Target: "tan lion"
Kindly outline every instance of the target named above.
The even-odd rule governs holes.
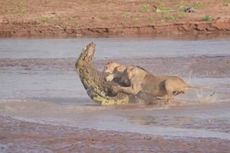
[[[124,92],[135,95],[142,89],[140,81],[141,82],[142,82],[148,73],[147,71],[140,67],[134,66],[127,66],[114,62],[108,62],[105,67],[104,72],[108,74],[106,77],[106,81],[113,81],[117,83],[122,86],[121,87],[120,90],[124,89]]]
[[[118,92],[122,92],[130,94],[139,96],[142,95],[148,95],[156,98],[162,98],[169,102],[173,99],[173,95],[174,96],[185,93],[185,91],[191,87],[185,83],[185,81],[180,78],[176,76],[155,76],[150,73],[142,68],[137,66],[125,66],[121,64],[113,62],[109,62],[105,67],[104,72],[108,73],[107,78],[106,76],[106,81],[113,81],[119,84],[120,85],[118,89],[115,90]]]

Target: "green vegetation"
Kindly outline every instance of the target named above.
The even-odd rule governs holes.
[[[174,21],[178,18],[172,14],[169,14],[164,17],[166,20],[167,21]]]
[[[223,0],[224,3],[228,3],[229,5],[230,1],[230,0]]]
[[[206,16],[202,17],[202,21],[212,21],[212,17],[208,15],[204,15]]]
[[[0,13],[3,14],[7,13],[19,16],[23,16],[27,14],[29,9],[28,6],[28,2],[27,0],[23,0],[16,2],[7,0],[5,1],[1,1],[0,4]]]
[[[131,15],[131,13],[129,12],[124,12],[123,15],[124,18],[126,19],[130,17]]]
[[[144,4],[142,7],[142,12],[150,12],[150,6],[148,4]]]
[[[41,16],[39,20],[43,23],[48,23],[50,21],[50,17],[42,16],[42,18]]]
[[[203,9],[208,6],[207,5],[207,4],[202,2],[194,2],[192,5],[193,8],[196,9]]]
[[[223,4],[226,6],[230,5],[230,0],[223,0]]]
[[[162,16],[165,22],[166,21],[174,21],[185,18],[186,17],[186,13],[182,12],[171,12],[173,13],[168,12],[167,13],[163,13]]]
[[[103,20],[108,20],[110,18],[107,16],[101,16],[100,19]]]
[[[166,7],[158,7],[156,11],[157,12],[159,13],[164,12],[171,12],[176,11],[171,9],[172,8]]]
[[[179,12],[176,14],[179,19],[185,18],[187,14],[184,12]]]

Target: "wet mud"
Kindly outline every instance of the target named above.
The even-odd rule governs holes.
[[[169,152],[208,152],[213,153],[218,152],[227,153],[229,149],[230,140],[199,138],[194,138],[172,137],[169,138],[156,136],[133,133],[128,132],[102,131],[95,130],[91,129],[81,129],[62,126],[56,126],[41,124],[24,122],[12,119],[12,118],[0,116],[0,131],[1,129],[0,138],[0,151],[4,153],[5,152],[15,152],[19,153],[26,152],[52,153],[53,152],[58,153],[71,152],[69,153],[80,152],[147,152],[160,152],[164,153]]]

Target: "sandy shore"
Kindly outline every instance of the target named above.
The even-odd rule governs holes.
[[[162,36],[164,37],[181,35],[189,37],[200,35],[200,34],[205,35],[212,33],[216,35],[229,35],[230,31],[230,4],[229,0],[222,0],[218,1],[214,0],[205,0],[201,1],[187,0],[176,0],[172,1],[150,0],[119,0],[115,1],[109,0],[103,1],[61,0],[57,1],[53,0],[46,1],[34,0],[23,1],[17,0],[12,3],[9,1],[0,0],[0,37],[90,37],[97,37],[126,36],[130,37],[137,36]],[[191,12],[186,12],[185,10],[191,8]]]
[[[28,152],[51,153],[49,152],[61,153],[70,152],[68,153],[83,152],[98,152],[102,153],[115,152],[145,152],[168,153],[189,152],[204,153],[202,152],[211,153],[217,153],[215,152],[227,153],[230,148],[230,141],[218,139],[202,138],[171,137],[159,137],[150,135],[146,135],[134,133],[127,133],[111,131],[102,131],[90,129],[81,129],[62,126],[42,125],[43,124],[30,123],[17,120],[7,117],[0,116],[0,152],[3,153],[9,152],[20,153]]]

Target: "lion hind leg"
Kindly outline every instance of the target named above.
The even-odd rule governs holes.
[[[167,95],[166,98],[166,104],[168,104],[172,103],[174,99],[173,95]]]
[[[164,84],[166,95],[164,97],[166,101],[167,104],[171,103],[173,101],[174,97],[173,98],[174,93],[174,89],[172,85],[172,80],[168,79],[170,80],[165,80]]]

